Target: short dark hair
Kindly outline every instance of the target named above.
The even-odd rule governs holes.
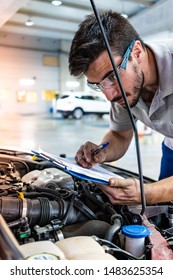
[[[74,76],[79,77],[86,73],[90,65],[94,60],[98,58],[101,53],[106,50],[105,44],[103,40],[101,32],[95,16],[93,13],[85,17],[87,18],[79,25],[79,28],[74,37],[71,46],[69,56],[69,68],[70,74]],[[123,56],[126,50],[130,44],[133,40],[140,40],[144,49],[145,47],[144,43],[139,35],[129,21],[120,14],[116,12],[110,11],[99,11],[99,15],[105,31],[111,50],[114,54],[118,55]]]

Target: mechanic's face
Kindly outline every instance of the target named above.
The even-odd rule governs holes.
[[[86,74],[88,80],[88,84],[91,88],[94,85],[95,88],[99,87],[109,101],[116,102],[125,107],[125,103],[123,98],[121,92],[116,76],[113,70],[111,62],[107,52],[103,52],[90,66]],[[115,61],[123,87],[129,104],[131,108],[136,105],[140,97],[144,82],[144,76],[137,63],[135,60],[127,60],[126,69],[121,67],[122,59],[121,56],[115,57]]]

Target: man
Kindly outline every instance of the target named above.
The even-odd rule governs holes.
[[[160,181],[152,184],[145,184],[144,186],[147,204],[162,202],[173,200],[173,158],[173,71],[173,42],[158,44],[145,44],[136,31],[128,21],[119,14],[111,11],[106,11],[99,14],[115,61],[128,102],[135,120],[139,120],[152,129],[161,133],[165,136],[162,150],[163,152],[160,177]],[[102,92],[111,103],[110,120],[110,131],[102,138],[102,143],[109,141],[108,146],[93,157],[91,157],[91,153],[98,145],[88,142],[81,146],[75,156],[77,163],[86,168],[90,168],[93,164],[117,160],[123,156],[128,148],[133,136],[133,130],[127,109],[123,98],[109,57],[97,22],[93,14],[87,17],[80,25],[72,42],[69,58],[69,67],[70,73],[76,77],[83,75],[87,76],[87,83],[90,88]],[[106,193],[113,204],[129,204],[140,203],[141,199],[139,181],[133,178],[126,179],[122,179],[111,178],[108,186],[101,186],[102,190]]]

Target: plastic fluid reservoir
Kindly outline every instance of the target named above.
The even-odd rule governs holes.
[[[139,257],[143,254],[145,246],[145,237],[149,236],[150,234],[150,232],[148,228],[142,225],[128,225],[122,227],[122,233],[124,234],[125,238],[125,250],[130,253],[137,257]]]

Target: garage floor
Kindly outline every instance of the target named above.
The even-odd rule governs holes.
[[[63,119],[58,115],[54,114],[40,115],[8,115],[0,114],[0,129],[1,133],[0,142],[0,146],[13,146],[25,149],[37,149],[40,147],[47,151],[58,155],[65,154],[70,157],[75,155],[75,153],[80,146],[80,145],[89,140],[99,144],[102,138],[109,129],[108,115],[101,119],[98,118],[94,115],[86,116],[81,120]],[[161,150],[161,143],[164,137],[158,133],[152,132],[152,134],[139,137],[141,156],[143,174],[149,177],[157,180],[160,166]],[[136,151],[134,138],[128,151],[124,157],[120,160],[111,164],[136,172],[138,172]]]

